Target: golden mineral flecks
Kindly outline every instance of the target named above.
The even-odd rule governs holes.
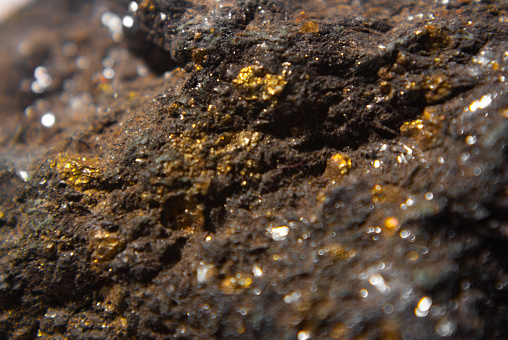
[[[98,158],[92,157],[80,157],[76,155],[69,155],[66,153],[58,156],[51,166],[57,171],[60,178],[70,185],[79,188],[85,188],[95,179],[100,178],[100,172],[98,162]]]
[[[424,128],[424,124],[422,119],[415,119],[417,120],[410,121],[403,123],[401,127],[400,126],[400,131],[404,134],[412,135],[415,132]]]
[[[248,276],[243,276],[238,273],[234,276],[227,276],[221,283],[221,290],[226,294],[239,293],[243,289],[249,288],[252,283],[252,278]]]
[[[230,152],[234,151],[238,149],[245,149],[249,150],[253,147],[255,147],[262,138],[262,134],[258,132],[253,132],[246,130],[240,131],[242,132],[232,134],[231,139],[231,143],[228,144],[224,149],[225,152]]]
[[[142,10],[146,10],[153,11],[155,8],[154,4],[152,0],[143,0],[139,5],[139,9]]]
[[[287,83],[287,79],[291,72],[289,68],[291,64],[286,62],[282,64],[283,68],[280,74],[271,74],[265,72],[263,66],[255,64],[243,68],[232,82],[248,94],[243,99],[252,100],[258,100],[256,99],[268,100],[282,92]]]
[[[208,58],[208,51],[205,49],[202,48],[192,49],[192,56],[195,66],[197,70],[201,70],[203,68],[202,65]]]
[[[346,155],[341,153],[337,153],[328,159],[326,168],[325,172],[325,176],[332,178],[339,177],[348,173],[352,166],[352,162],[350,158]]]
[[[332,243],[324,248],[328,250],[327,252],[331,257],[334,260],[343,260],[348,258],[350,257],[349,253],[351,253],[340,244],[336,243]]]
[[[119,238],[116,234],[104,231],[105,230],[97,230],[92,236],[90,240],[91,244],[91,248],[94,250],[93,257],[98,261],[111,259],[124,249],[125,245]]]
[[[426,79],[423,85],[425,90],[425,98],[427,103],[430,104],[436,103],[445,99],[450,96],[452,90],[447,76],[443,74],[434,74]]]
[[[319,24],[313,21],[306,21],[301,27],[299,31],[299,33],[305,34],[312,33],[319,33]]]
[[[423,149],[427,149],[439,143],[439,132],[442,127],[445,117],[435,106],[429,106],[424,109],[423,114],[416,120],[405,122],[400,128],[401,133],[406,136],[415,137],[417,141]]]

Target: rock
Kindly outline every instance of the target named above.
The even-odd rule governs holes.
[[[10,81],[1,81],[0,115],[5,122],[0,129],[0,331],[3,338],[142,339],[180,338],[187,339],[354,339],[503,338],[507,307],[507,153],[508,103],[506,88],[508,4],[504,1],[294,1],[290,2],[249,0],[193,1],[168,0],[135,2],[98,0],[78,4],[68,0],[50,0],[33,4],[4,23],[0,35],[5,47],[0,53],[0,70]]]

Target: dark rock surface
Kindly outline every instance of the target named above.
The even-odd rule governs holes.
[[[0,118],[0,338],[9,339],[426,339],[446,337],[460,339],[503,339],[508,318],[508,188],[507,159],[508,101],[506,80],[508,63],[508,3],[504,1],[322,1],[229,0],[193,1],[94,1],[48,0],[36,2],[0,26]]]

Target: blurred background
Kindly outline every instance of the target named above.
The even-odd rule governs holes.
[[[33,0],[0,0],[0,23],[4,21],[12,12],[24,6]]]

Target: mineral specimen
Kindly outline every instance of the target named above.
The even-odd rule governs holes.
[[[95,1],[38,0],[0,25],[0,118],[0,339],[426,339],[445,337],[461,339],[503,339],[508,315],[508,176],[507,171],[508,103],[506,76],[508,64],[508,2],[500,1],[449,0],[445,1],[249,0],[194,0]]]

